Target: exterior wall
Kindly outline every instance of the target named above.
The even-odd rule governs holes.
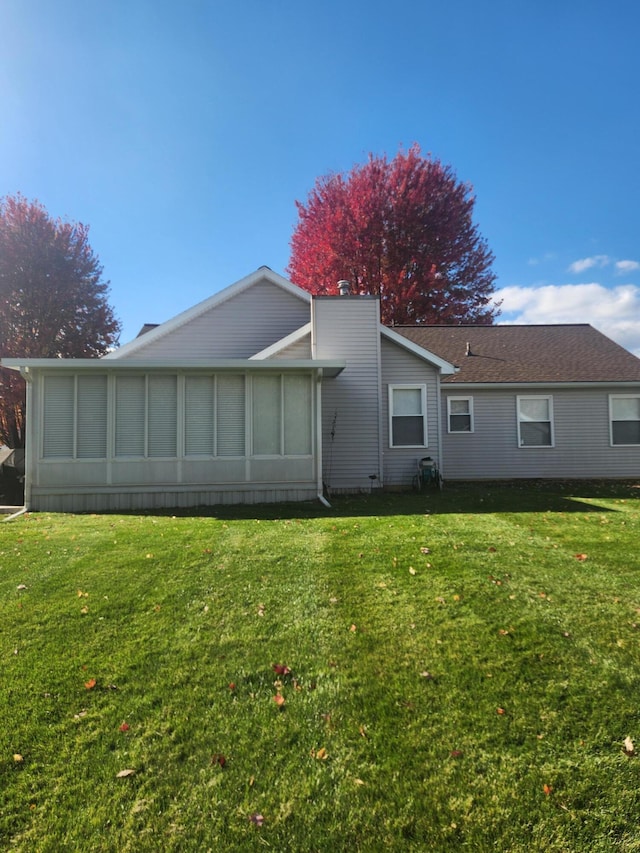
[[[312,312],[314,359],[345,358],[347,366],[339,376],[322,382],[323,479],[330,491],[367,491],[381,484],[380,361],[379,304],[376,298],[360,297],[313,297]]]
[[[311,348],[311,339],[309,334],[307,337],[283,349],[275,355],[274,355],[272,360],[276,361],[282,359],[312,359]]]
[[[309,322],[309,304],[268,281],[263,280],[214,307],[207,312],[160,338],[143,345],[131,354],[131,358],[164,359],[248,358]]]
[[[48,493],[36,493],[30,507],[33,511],[50,512],[117,512],[241,504],[292,502],[309,501],[317,498],[316,486],[309,488],[293,488],[284,483],[270,488],[258,489],[254,488],[214,490],[210,489],[195,490],[191,488],[181,490],[175,489],[147,491],[141,490],[100,490]]]
[[[100,458],[46,457],[44,450],[44,383],[46,378],[61,375],[53,371],[34,376],[28,418],[34,440],[30,443],[29,508],[35,510],[68,511],[91,511],[207,505],[240,502],[246,503],[313,499],[317,494],[317,473],[315,425],[314,375],[309,371],[292,375],[309,379],[297,393],[298,383],[281,385],[290,396],[287,401],[301,409],[306,406],[307,415],[300,420],[306,427],[295,436],[308,436],[308,448],[287,451],[287,422],[281,424],[282,447],[269,455],[252,455],[253,438],[263,422],[252,409],[254,383],[250,372],[245,375],[244,453],[231,456],[187,455],[185,448],[185,383],[189,375],[207,376],[206,372],[185,375],[177,374],[177,401],[169,414],[177,428],[175,451],[170,457],[116,456],[116,384],[118,370],[110,375],[107,390],[108,403],[103,415],[107,422],[106,457]],[[55,409],[58,414],[71,410],[73,404]],[[74,416],[76,435],[80,428]],[[274,375],[280,375],[274,363]],[[150,375],[164,376],[164,372]]]
[[[442,430],[445,479],[577,478],[623,478],[640,476],[640,447],[612,447],[610,443],[609,420],[609,393],[620,392],[615,388],[525,390],[484,390],[468,391],[445,385],[442,389]],[[516,396],[527,394],[550,394],[553,399],[553,410],[555,446],[548,448],[518,448]],[[448,433],[446,397],[450,396],[472,396],[474,408],[474,433]]]
[[[382,433],[384,469],[384,482],[386,486],[411,486],[417,470],[418,462],[422,457],[430,456],[442,467],[439,457],[438,438],[439,419],[438,376],[435,368],[393,343],[382,339]],[[389,384],[425,384],[427,392],[427,422],[428,446],[423,448],[390,448],[389,423]]]

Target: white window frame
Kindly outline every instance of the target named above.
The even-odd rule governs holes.
[[[427,406],[427,392],[425,384],[413,383],[406,384],[389,384],[388,389],[388,442],[390,448],[425,448],[429,446],[428,441]],[[419,390],[421,402],[421,414],[423,421],[423,443],[410,445],[403,444],[395,445],[393,442],[393,423],[394,417],[404,417],[401,415],[394,415],[394,390]]]
[[[251,409],[251,453],[254,459],[310,458],[313,453],[314,400],[312,378],[311,374],[306,373],[300,374],[273,372],[265,372],[251,377],[251,388],[249,393]],[[278,422],[277,451],[269,453],[258,453],[256,447],[256,427],[254,407],[254,384],[260,377],[270,377],[278,380],[279,413]],[[308,450],[304,452],[290,453],[290,440],[287,404],[287,380],[293,376],[302,376],[306,382],[309,394],[308,429],[307,435],[308,443]]]
[[[447,428],[449,434],[460,435],[466,435],[474,433],[474,413],[473,396],[447,396]],[[466,430],[452,429],[451,420],[452,416],[460,415],[460,413],[452,413],[451,408],[451,402],[466,401],[468,404],[468,412],[465,414],[469,416],[470,422],[470,429]]]
[[[553,399],[552,395],[531,394],[529,395],[518,395],[516,398],[517,439],[519,448],[525,450],[540,450],[555,448],[554,422]],[[549,423],[550,429],[550,444],[524,445],[521,433],[521,423],[526,422],[521,416],[521,401],[527,401],[529,400],[545,400],[548,404],[548,411],[549,419],[543,423]]]
[[[142,378],[143,389],[140,399],[142,403],[142,416],[138,427],[141,433],[142,445],[142,453],[122,453],[118,445],[119,434],[118,429],[119,416],[118,411],[118,391],[117,380],[124,377],[122,375],[116,376],[114,388],[114,407],[113,422],[114,426],[113,443],[113,459],[121,461],[150,460],[154,461],[173,460],[180,458],[178,411],[180,406],[179,378],[177,372],[158,372],[123,374],[132,378]],[[175,452],[169,455],[156,453],[153,448],[154,438],[152,431],[151,393],[150,388],[151,382],[154,377],[170,378],[175,379],[176,401],[174,413],[175,445]]]
[[[78,426],[80,417],[80,380],[87,377],[80,374],[72,374],[58,372],[44,374],[40,390],[40,406],[42,414],[42,427],[39,439],[39,460],[46,463],[53,463],[68,460],[87,462],[103,461],[108,458],[109,450],[109,429],[108,424],[109,402],[109,390],[108,375],[104,373],[99,373],[94,376],[106,379],[105,390],[105,418],[104,427],[105,453],[98,456],[85,455],[81,452]],[[47,379],[63,378],[69,381],[72,399],[71,407],[68,414],[71,454],[50,455],[46,453],[46,423]]]
[[[614,418],[613,417],[613,401],[619,399],[633,399],[640,400],[640,393],[632,394],[609,394],[609,420],[610,442],[610,446],[615,447],[638,447],[640,443],[625,444],[614,442],[613,429]],[[627,420],[635,423],[636,418],[621,419],[617,418],[616,421]]]

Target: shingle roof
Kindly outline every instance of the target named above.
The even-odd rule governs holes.
[[[560,325],[433,326],[395,326],[394,330],[420,346],[451,362],[461,369],[457,374],[443,379],[446,384],[478,383],[585,382],[640,382],[640,360],[588,324],[564,324]]]

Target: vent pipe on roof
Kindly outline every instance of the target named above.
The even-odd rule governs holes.
[[[346,280],[340,280],[337,285],[340,296],[349,296],[351,292],[350,283]]]
[[[472,356],[473,354],[471,350],[471,347],[469,342],[467,342],[466,345],[466,356]]]

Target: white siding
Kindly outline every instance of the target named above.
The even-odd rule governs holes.
[[[365,297],[313,298],[312,311],[316,349],[314,356],[319,359],[344,358],[347,364],[345,370],[337,377],[325,380],[322,387],[323,431],[323,477],[330,490],[367,490],[378,485],[382,474],[380,460],[380,337],[378,329],[379,305],[376,299]]]
[[[449,479],[573,478],[619,478],[640,476],[640,447],[610,447],[608,395],[613,389],[536,389],[535,394],[550,394],[553,401],[555,447],[518,448],[516,402],[517,394],[527,394],[526,389],[465,392],[474,399],[474,433],[447,433],[446,398],[448,394],[460,395],[453,386],[443,388],[442,423],[445,476]]]
[[[270,282],[263,280],[239,293],[171,332],[136,349],[130,358],[167,359],[247,358],[293,332],[309,321],[309,307],[307,303]]]
[[[438,450],[438,400],[437,393],[438,383],[436,369],[397,345],[383,338],[382,343],[382,374],[383,436],[384,481],[386,486],[410,486],[416,473],[419,459],[430,455],[439,465]],[[397,384],[426,384],[427,400],[427,428],[429,445],[423,450],[419,448],[390,448],[389,436],[388,386]]]

